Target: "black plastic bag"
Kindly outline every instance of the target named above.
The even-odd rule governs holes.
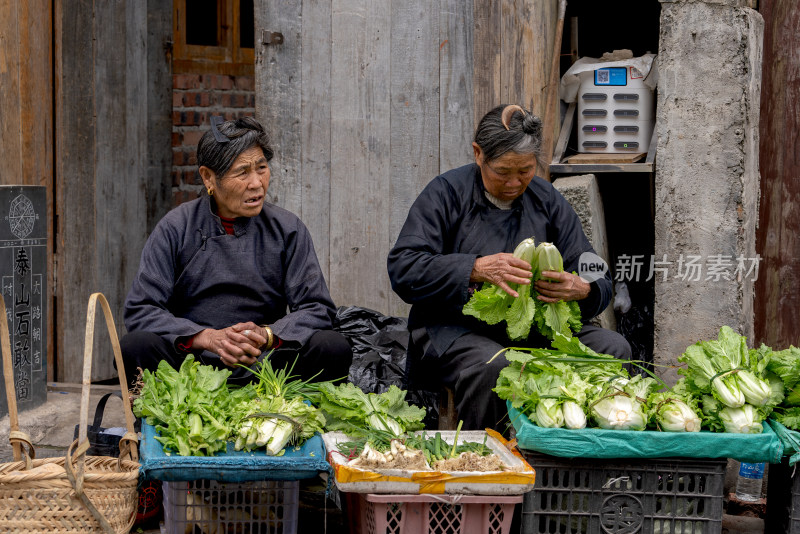
[[[96,456],[119,457],[120,453],[119,446],[119,441],[127,430],[123,427],[105,428],[101,426],[102,421],[107,401],[112,395],[122,400],[121,392],[116,391],[107,393],[100,398],[96,407],[93,423],[87,427],[87,435],[90,446],[86,453],[87,456]],[[78,438],[80,425],[75,425],[74,439]],[[137,427],[141,422],[137,421]],[[138,430],[135,425],[135,430]]]
[[[334,329],[345,336],[353,348],[353,360],[349,374],[349,381],[356,385],[365,392],[383,393],[392,385],[407,390],[407,354],[410,335],[407,326],[407,319],[400,317],[386,316],[376,311],[360,307],[339,307],[335,318]],[[438,393],[422,390],[408,389],[406,399],[410,403],[426,409],[426,425],[438,419]]]

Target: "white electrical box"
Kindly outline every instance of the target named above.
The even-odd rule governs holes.
[[[638,153],[647,152],[655,122],[654,98],[653,90],[644,85],[642,74],[633,66],[600,68],[579,73],[580,83],[577,97],[578,103],[578,151],[584,153]]]

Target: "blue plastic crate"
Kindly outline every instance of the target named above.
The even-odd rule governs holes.
[[[267,456],[263,449],[250,452],[234,450],[233,443],[229,442],[227,451],[213,456],[182,456],[175,454],[170,455],[166,454],[160,442],[155,439],[156,434],[154,426],[142,423],[142,440],[140,446],[140,460],[142,473],[146,478],[167,481],[190,481],[205,479],[221,482],[236,482],[266,480],[298,480],[314,478],[321,472],[330,472],[330,466],[326,459],[326,452],[322,437],[318,434],[309,439],[299,448],[287,447],[283,456]]]

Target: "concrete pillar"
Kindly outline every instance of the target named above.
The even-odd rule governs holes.
[[[758,133],[763,21],[747,0],[661,0],[657,126],[658,138],[655,184],[655,262],[667,261],[655,265],[655,324],[654,359],[657,364],[674,364],[686,347],[700,340],[716,338],[721,325],[727,325],[751,339],[753,334],[753,290],[756,274],[751,269],[756,265],[755,236],[759,190],[758,153]],[[657,368],[668,382],[675,381],[676,371]]]
[[[586,175],[557,178],[552,184],[565,198],[576,212],[581,222],[583,230],[596,253],[611,266],[608,248],[604,209],[596,177],[592,174]],[[612,303],[600,314],[592,322],[604,328],[615,330],[617,325]]]

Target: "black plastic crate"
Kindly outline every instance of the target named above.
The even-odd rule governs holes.
[[[789,457],[783,457],[780,464],[769,464],[767,476],[767,491],[765,523],[765,532],[772,534],[800,534],[800,474],[797,473],[798,467],[789,465]]]
[[[523,454],[536,473],[535,488],[524,497],[522,512],[522,532],[533,534],[708,534],[721,532],[723,510],[723,486],[727,464],[727,459],[699,459],[679,458],[657,459],[566,459],[524,450]]]

